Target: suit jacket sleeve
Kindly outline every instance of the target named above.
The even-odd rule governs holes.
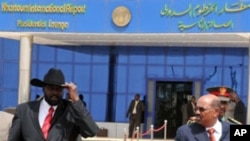
[[[96,135],[99,130],[99,128],[89,112],[85,107],[81,101],[78,101],[72,104],[72,108],[71,113],[75,120],[77,126],[78,125],[80,129],[80,134],[84,137],[92,137]]]
[[[129,107],[127,111],[126,116],[127,117],[132,113],[134,102],[134,101],[133,99],[130,103]]]
[[[21,110],[23,106],[21,105],[17,107],[15,113],[14,117],[12,121],[12,126],[11,126],[8,138],[8,141],[22,141],[23,137],[22,139],[21,128]]]
[[[183,126],[182,128],[178,128],[176,133],[175,140],[176,141],[185,141],[186,140],[185,137],[185,131],[183,130]]]

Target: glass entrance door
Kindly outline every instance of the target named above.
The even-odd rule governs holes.
[[[183,102],[184,99],[186,99],[193,94],[193,82],[186,82],[166,81],[156,81],[155,88],[155,99],[154,104],[155,102],[154,124],[154,128],[157,129],[161,127],[164,123],[164,120],[167,120],[167,138],[174,138],[177,128],[183,124],[182,122],[182,118],[183,114],[181,111],[181,106]],[[159,132],[154,132],[154,138],[164,138],[164,130],[160,130]]]

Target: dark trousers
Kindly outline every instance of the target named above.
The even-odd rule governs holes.
[[[136,116],[137,115],[133,114],[130,116],[129,123],[129,136],[127,137],[132,138],[133,134],[136,129],[136,127],[139,127],[139,132],[140,130],[140,128],[141,118],[136,118]]]

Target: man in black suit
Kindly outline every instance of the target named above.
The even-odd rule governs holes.
[[[84,137],[91,137],[95,136],[99,129],[97,125],[88,111],[80,100],[77,92],[77,87],[74,83],[70,82],[69,83],[65,82],[64,75],[60,69],[51,68],[44,77],[43,81],[36,78],[31,80],[31,85],[38,87],[42,87],[44,97],[39,100],[32,101],[18,105],[12,122],[12,126],[9,133],[8,141],[72,141],[76,141],[79,134]],[[62,98],[64,89],[68,92],[72,101],[65,100]]]
[[[196,97],[194,96],[193,95],[191,99],[187,104],[187,115],[188,119],[190,119],[194,117],[195,115],[195,111],[194,111],[196,104]]]
[[[239,96],[236,91],[232,91],[234,92],[231,92],[231,97],[232,101],[236,103],[235,105],[234,114],[234,119],[237,120],[243,124],[246,124],[246,109],[245,105],[241,100],[239,97]]]
[[[127,117],[129,117],[129,136],[127,137],[131,138],[136,127],[139,127],[140,130],[140,125],[142,116],[144,109],[144,105],[142,101],[140,101],[140,94],[136,94],[135,93],[134,100],[132,100],[127,111],[126,116]]]

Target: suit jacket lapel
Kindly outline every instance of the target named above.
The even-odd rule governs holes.
[[[41,100],[37,101],[34,101],[36,102],[30,103],[29,107],[30,105],[31,112],[30,110],[31,119],[35,128],[39,134],[43,137],[43,135],[39,122],[39,112],[40,104]]]
[[[52,120],[52,127],[54,125],[57,120],[61,117],[65,110],[65,108],[66,108],[68,107],[64,105],[67,105],[67,101],[63,101],[65,100],[61,101],[60,105],[59,103],[58,106],[55,112],[54,116]],[[68,108],[70,108],[69,106]]]
[[[199,141],[209,141],[208,135],[207,135],[206,131],[202,132],[201,132],[195,135],[195,138]]]
[[[224,122],[220,122],[222,123],[222,135],[220,139],[221,140],[223,140],[228,133],[226,132],[229,132],[229,129],[226,127]]]
[[[196,133],[194,135],[197,140],[198,141],[209,141],[209,139],[206,131],[204,127],[203,127],[198,124],[196,124],[197,126],[197,128],[194,128],[197,130],[193,132]]]
[[[134,99],[133,102],[133,107],[132,105],[133,109],[136,103]]]

